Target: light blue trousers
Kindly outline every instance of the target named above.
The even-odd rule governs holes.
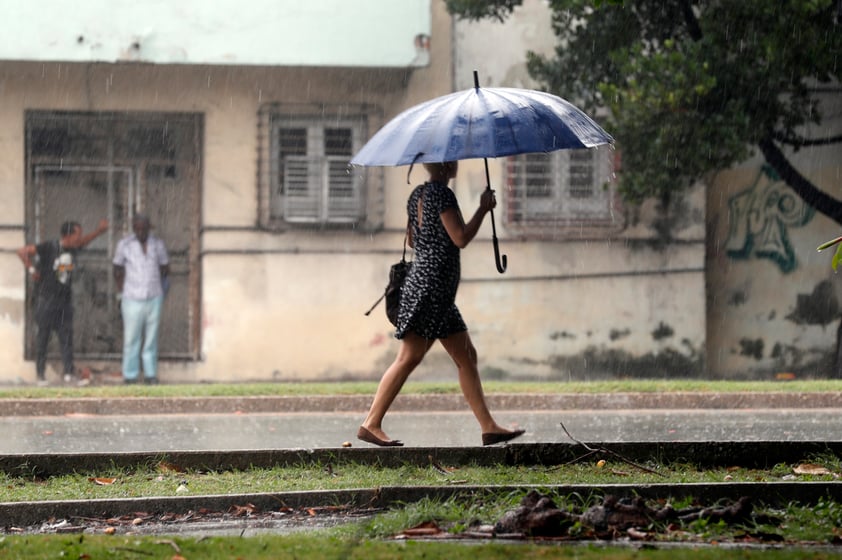
[[[140,362],[142,362],[144,377],[148,379],[157,377],[158,345],[158,336],[163,296],[147,300],[138,300],[122,299],[121,306],[124,328],[124,335],[122,369],[124,379],[133,380],[138,378],[140,370]]]

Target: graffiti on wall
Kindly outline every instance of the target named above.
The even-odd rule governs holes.
[[[797,267],[797,260],[789,238],[790,228],[802,227],[811,221],[814,215],[814,210],[792,191],[774,172],[769,166],[764,165],[759,170],[752,185],[729,199],[729,231],[726,247],[728,256],[735,259],[747,260],[751,258],[768,259],[776,263],[783,273],[789,273]]]

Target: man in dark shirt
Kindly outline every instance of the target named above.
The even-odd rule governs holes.
[[[73,356],[73,332],[72,277],[77,252],[103,233],[108,230],[108,220],[102,219],[94,232],[84,235],[79,223],[72,221],[63,223],[60,230],[61,239],[48,241],[35,245],[27,245],[18,250],[18,254],[34,283],[35,299],[34,318],[37,326],[36,345],[36,369],[38,384],[46,384],[45,376],[47,348],[51,332],[55,331],[59,339],[65,382],[72,382],[74,373]]]

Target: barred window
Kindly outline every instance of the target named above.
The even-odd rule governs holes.
[[[611,225],[615,218],[613,210],[614,194],[611,182],[613,149],[608,146],[584,150],[562,150],[549,153],[524,154],[509,158],[506,167],[506,198],[505,215],[508,225],[517,228],[537,228],[575,226],[599,226]]]
[[[363,137],[363,119],[357,118],[313,117],[272,114],[268,120],[268,132],[269,144],[267,152],[268,194],[268,221],[277,223],[323,225],[356,225],[365,219],[364,181],[361,175],[349,173],[348,162],[361,145]]]

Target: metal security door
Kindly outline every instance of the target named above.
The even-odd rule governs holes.
[[[29,111],[26,115],[27,167],[27,218],[29,243],[58,238],[61,224],[69,220],[80,222],[85,232],[91,231],[103,217],[109,219],[110,229],[78,254],[78,271],[74,275],[74,349],[77,360],[119,359],[122,354],[122,320],[112,275],[112,258],[117,243],[123,236],[131,234],[131,219],[137,212],[150,216],[153,233],[163,239],[170,254],[171,286],[163,307],[159,349],[160,359],[197,359],[199,354],[200,265],[198,243],[200,227],[200,163],[202,128],[202,115],[183,113],[122,113]],[[26,356],[31,359],[34,355],[32,304],[27,306]],[[51,340],[50,359],[58,357],[57,343]]]
[[[35,187],[34,226],[36,243],[59,238],[60,225],[66,221],[78,221],[86,233],[92,230],[103,217],[109,219],[110,229],[78,254],[73,279],[74,329],[74,353],[79,357],[115,358],[121,354],[122,335],[111,262],[115,245],[124,226],[122,218],[135,190],[135,173],[131,168],[121,167],[39,165],[34,168]],[[54,336],[49,351],[49,358],[58,358],[58,346]]]

